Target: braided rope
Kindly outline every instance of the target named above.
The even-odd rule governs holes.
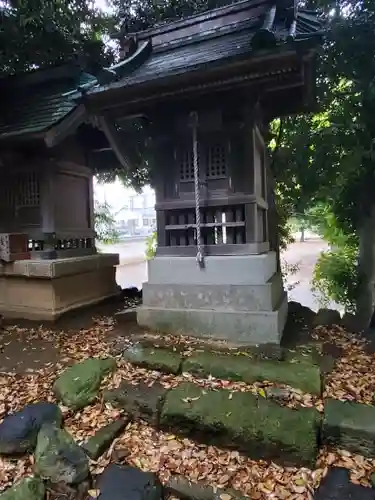
[[[195,204],[196,226],[197,249],[197,253],[196,258],[199,265],[203,267],[204,263],[203,246],[202,247],[201,232],[200,205],[200,190],[199,169],[198,146],[198,139],[197,135],[198,123],[198,115],[195,111],[190,114],[190,120],[192,129],[193,151],[194,184]]]

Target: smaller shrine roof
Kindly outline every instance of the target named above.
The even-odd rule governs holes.
[[[173,22],[167,23],[135,34],[138,45],[138,51],[114,66],[104,69],[103,76],[98,78],[98,83],[88,90],[89,95],[113,89],[126,88],[175,76],[213,68],[238,60],[250,58],[254,56],[298,46],[323,34],[321,30],[322,26],[315,11],[297,8],[295,0],[244,0]],[[294,20],[286,20],[284,6],[294,11]]]
[[[70,92],[81,85],[96,81],[91,75],[82,72],[77,66],[65,65],[44,70],[38,70],[0,80],[0,90],[2,98],[2,108],[0,116],[0,140],[11,139],[15,138],[19,139],[24,136],[43,134],[73,113],[79,106],[71,99]]]

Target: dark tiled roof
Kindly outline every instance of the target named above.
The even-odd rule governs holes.
[[[66,94],[89,81],[95,81],[92,76],[69,69],[61,67],[43,71],[38,71],[17,77],[12,77],[0,82],[1,101],[6,105],[1,109],[0,120],[0,139],[7,139],[24,135],[44,132],[62,120],[76,108],[77,104]]]
[[[224,64],[233,58],[242,57],[250,57],[258,50],[262,50],[261,46],[253,47],[252,42],[254,35],[259,34],[267,14],[275,1],[267,0],[246,0],[226,7],[195,16],[139,33],[138,38],[143,41],[151,38],[152,48],[149,56],[142,61],[137,67],[132,60],[132,68],[126,59],[114,69],[114,81],[105,82],[92,88],[89,93],[100,92],[111,88],[126,87],[145,82],[193,71],[209,65]],[[315,12],[302,9],[298,9],[295,26],[292,33],[290,25],[276,16],[270,31],[276,40],[276,48],[287,44],[293,44],[321,34],[321,25]],[[270,46],[262,47],[267,50]]]

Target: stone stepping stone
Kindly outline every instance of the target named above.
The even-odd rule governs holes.
[[[375,500],[375,490],[351,483],[350,480],[349,471],[346,469],[338,467],[331,467],[314,495],[314,500]]]
[[[90,437],[86,442],[81,445],[87,455],[93,460],[97,460],[109,447],[115,438],[124,430],[128,423],[130,419],[122,419],[111,423],[105,426],[97,431],[94,436]]]
[[[130,347],[124,351],[123,356],[124,359],[137,366],[144,367],[149,369],[167,373],[177,374],[180,372],[182,360],[181,356],[176,352],[167,349],[157,348],[150,346],[142,346],[141,344],[137,344]]]
[[[320,369],[315,362],[311,363],[307,361],[299,362],[297,359],[292,362],[272,360],[263,360],[251,358],[243,355],[225,355],[207,352],[196,352],[184,360],[182,366],[182,371],[205,377],[211,375],[217,378],[239,381],[243,381],[249,383],[267,381],[289,385],[308,393],[320,395],[321,391],[321,376]]]
[[[1,494],[0,495],[0,500],[44,500],[45,496],[45,487],[43,482],[40,478],[36,477],[28,477],[21,480]]]
[[[142,383],[136,386],[124,381],[118,388],[110,391],[104,391],[104,401],[109,402],[121,408],[135,420],[142,419],[154,426],[159,424],[159,417],[164,398],[167,391],[164,387],[156,383],[151,387]]]
[[[333,399],[327,399],[324,403],[324,416],[322,428],[322,443],[331,446],[336,446],[361,455],[371,458],[375,458],[375,407],[355,402],[344,402]]]
[[[269,459],[287,465],[312,466],[316,460],[318,428],[320,417],[317,411],[313,408],[303,408],[296,410],[280,406],[276,403],[250,393],[232,392],[223,389],[215,391],[203,389],[193,384],[185,383],[169,391],[166,395],[160,421],[162,427],[170,429],[178,433],[180,429],[190,429],[193,435],[203,435],[206,442],[212,440],[219,445],[232,447],[236,446],[254,459]]]
[[[313,321],[313,327],[321,326],[330,327],[334,325],[340,325],[341,323],[341,318],[340,314],[337,310],[321,308],[318,312]]]
[[[165,491],[169,494],[181,499],[196,500],[249,500],[249,497],[246,497],[241,493],[232,489],[227,489],[215,488],[202,482],[193,483],[188,479],[182,476],[177,475],[170,478],[165,487]]]
[[[89,475],[89,467],[88,460],[84,451],[65,430],[57,428],[48,424],[42,426],[38,435],[35,453],[35,470],[37,474],[44,478],[48,479],[54,484],[63,483],[71,485],[76,485],[82,483]]]
[[[67,406],[75,410],[81,409],[93,402],[96,398],[103,378],[116,368],[116,363],[114,359],[110,358],[105,359],[89,358],[68,368],[58,377],[53,386],[53,390],[57,398],[63,402]]]
[[[123,466],[115,464],[110,464],[98,478],[94,492],[101,492],[95,498],[95,500],[163,500],[163,493],[161,484],[155,474],[142,471],[136,468],[128,466]],[[94,499],[91,495],[88,500]]]
[[[6,416],[4,420],[0,425],[0,454],[7,455],[15,455],[33,451],[36,445],[38,432],[44,423],[50,423],[60,427],[63,420],[61,412],[58,406],[52,403],[42,402],[26,405],[24,409],[13,414]]]

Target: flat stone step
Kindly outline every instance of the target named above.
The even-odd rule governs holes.
[[[82,445],[82,447],[87,455],[93,460],[97,460],[109,447],[113,441],[125,428],[129,421],[129,419],[120,419],[109,424],[105,426],[100,429]]]
[[[332,467],[322,481],[314,496],[314,500],[375,500],[375,490],[351,483],[348,470],[340,467]]]
[[[162,486],[156,475],[150,472],[144,472],[139,469],[129,466],[123,466],[115,464],[110,464],[98,478],[94,491],[95,497],[90,496],[88,500],[93,500],[98,497],[96,491],[99,495],[100,500],[122,500],[126,499],[133,500],[163,500],[164,496]]]
[[[289,385],[305,392],[317,395],[321,395],[321,375],[319,366],[309,360],[303,361],[296,359],[291,361],[265,360],[256,359],[241,355],[229,355],[206,352],[196,352],[182,362],[182,371],[191,373],[202,376],[206,376],[211,375],[220,379],[224,379],[242,381],[249,383],[266,381]]]
[[[231,393],[225,390],[216,391],[203,389],[193,384],[185,383],[169,391],[166,395],[160,418],[160,425],[178,432],[182,429],[192,429],[191,434],[202,434],[206,442],[214,442],[219,445],[231,448],[235,447],[248,454],[253,459],[269,459],[287,465],[312,466],[316,460],[319,422],[320,417],[318,412],[313,408],[303,408],[296,410],[281,406],[264,398],[247,393]]]
[[[341,401],[333,399],[326,399],[324,406],[324,418],[322,428],[322,440],[324,444],[331,446],[337,446],[346,450],[371,458],[375,458],[375,407],[355,402]]]
[[[149,346],[142,346],[141,344],[137,344],[130,347],[124,351],[123,356],[124,359],[137,366],[144,367],[166,373],[178,374],[181,370],[182,358],[180,354],[169,349],[157,348]]]
[[[127,414],[134,420],[142,419],[153,425],[158,425],[161,410],[167,389],[158,384],[154,384],[151,388],[145,384],[133,385],[127,382],[123,382],[117,389],[106,391],[103,393],[104,400],[124,409]]]

